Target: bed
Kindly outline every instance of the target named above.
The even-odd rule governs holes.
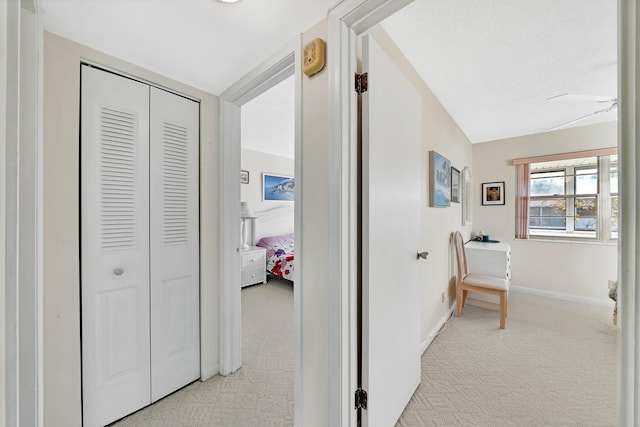
[[[294,277],[295,242],[294,237],[294,207],[283,206],[261,211],[255,213],[256,217],[253,228],[252,235],[253,245],[265,248],[266,252],[266,269],[268,273],[288,280],[293,281]]]

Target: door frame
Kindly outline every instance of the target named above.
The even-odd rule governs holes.
[[[640,417],[640,348],[637,343],[640,332],[640,298],[639,285],[640,279],[639,262],[640,220],[637,215],[640,190],[637,179],[640,156],[636,143],[640,135],[638,116],[638,102],[640,98],[640,82],[638,78],[638,50],[640,43],[639,31],[640,7],[635,0],[618,0],[618,94],[620,101],[618,112],[618,146],[621,180],[620,190],[621,200],[619,224],[625,234],[621,233],[618,242],[618,279],[620,284],[618,302],[620,310],[618,357],[618,422],[622,425],[636,425]]]
[[[3,23],[0,38],[6,53],[0,65],[6,71],[0,92],[2,122],[6,126],[0,139],[0,147],[4,160],[0,170],[4,175],[0,180],[0,204],[3,232],[0,236],[3,275],[0,279],[3,307],[0,311],[4,316],[0,349],[3,353],[0,362],[4,362],[0,370],[1,403],[0,412],[5,414],[0,425],[43,425],[43,327],[42,323],[43,245],[43,114],[43,21],[41,0],[28,0],[20,2],[4,2],[2,12]]]
[[[356,37],[414,0],[344,0],[329,10],[328,65],[330,74],[329,123],[329,137],[331,170],[329,215],[330,261],[332,266],[330,286],[329,365],[331,374],[329,386],[329,417],[331,425],[356,426],[353,391],[358,387],[354,344],[356,335],[357,237],[356,207],[351,196],[356,194],[357,101],[353,90],[356,67]],[[619,95],[620,99],[618,144],[620,153],[626,161],[621,161],[622,183],[620,193],[623,201],[620,212],[620,224],[627,232],[618,241],[618,277],[621,283],[631,285],[626,289],[622,286],[620,304],[621,329],[620,333],[618,381],[618,418],[622,425],[631,425],[640,418],[640,367],[640,347],[634,344],[640,332],[640,278],[637,243],[640,239],[640,220],[637,215],[640,188],[636,183],[638,163],[640,159],[635,143],[640,133],[637,112],[640,89],[638,78],[637,50],[640,44],[638,37],[640,9],[634,0],[618,0],[618,35]]]
[[[328,33],[329,105],[329,158],[330,164],[329,199],[329,258],[330,272],[329,295],[329,425],[357,426],[357,411],[352,410],[355,406],[355,391],[358,386],[358,309],[357,305],[358,283],[358,136],[357,97],[354,89],[357,58],[356,37],[413,1],[409,0],[344,0],[329,10]]]
[[[222,180],[221,184],[220,229],[221,240],[220,287],[220,375],[229,375],[241,367],[241,288],[240,259],[238,253],[240,241],[240,204],[241,200],[239,174],[241,167],[241,106],[291,76],[295,76],[295,175],[296,179],[295,194],[294,232],[296,237],[296,268],[294,272],[294,284],[301,277],[302,241],[302,217],[301,166],[302,162],[301,63],[300,55],[302,38],[299,34],[277,52],[231,86],[220,95],[220,129],[221,146],[220,167]],[[298,286],[294,288],[295,369],[294,374],[294,408],[299,408],[300,394],[302,348],[300,334],[302,323],[302,287]]]

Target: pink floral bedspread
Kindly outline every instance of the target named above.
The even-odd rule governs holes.
[[[266,270],[270,273],[289,280],[293,281],[294,267],[294,234],[287,234],[289,235],[267,237],[260,239],[257,245],[266,249]]]

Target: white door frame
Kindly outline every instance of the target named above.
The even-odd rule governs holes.
[[[292,75],[295,75],[295,176],[298,181],[295,191],[295,216],[296,258],[300,260],[302,255],[299,249],[302,245],[301,226],[302,211],[301,175],[300,171],[302,155],[301,120],[301,68],[300,51],[301,39],[299,35],[276,53],[222,93],[220,101],[221,145],[220,167],[222,180],[221,187],[221,231],[220,320],[220,375],[227,375],[234,372],[241,367],[241,314],[240,259],[238,253],[240,242],[240,186],[239,175],[241,167],[241,106]],[[295,378],[295,396],[298,396],[300,372],[301,343],[300,339],[301,321],[301,286],[296,286],[294,293],[295,352],[296,363]],[[301,264],[298,260],[294,274],[294,282],[299,282]]]
[[[355,37],[406,5],[413,0],[344,0],[329,11],[328,63],[330,72],[329,135],[331,171],[330,194],[334,195],[330,201],[330,263],[333,267],[330,285],[329,359],[331,376],[329,387],[330,425],[355,426],[353,390],[357,387],[357,367],[355,363],[356,312],[355,289],[357,285],[356,240],[357,223],[354,203],[356,191],[356,102],[353,90],[356,67]],[[637,169],[640,158],[636,146],[640,133],[636,110],[640,96],[640,83],[638,79],[637,52],[640,42],[637,38],[640,9],[634,0],[618,0],[619,78],[619,95],[621,100],[619,112],[619,148],[621,155],[621,200],[620,223],[624,233],[619,242],[619,259],[618,276],[622,286],[620,299],[621,335],[619,379],[619,420],[622,425],[632,425],[640,419],[640,345],[640,294],[638,290],[640,279],[637,243],[640,239],[640,220],[637,216],[640,188],[637,184]]]
[[[4,276],[0,282],[6,308],[4,323],[4,378],[3,388],[5,393],[3,422],[7,425],[42,425],[42,341],[42,179],[43,165],[42,160],[43,38],[42,7],[40,0],[20,1],[8,1],[4,6],[6,21],[2,41],[6,43],[6,80],[0,101],[4,104],[2,110],[6,127],[1,146],[5,158],[2,197],[3,223],[6,233],[3,237]]]
[[[624,426],[636,425],[640,419],[640,297],[639,286],[640,278],[639,263],[640,222],[638,211],[640,196],[640,186],[638,182],[638,170],[640,159],[640,152],[636,145],[640,136],[638,117],[638,101],[640,97],[640,79],[638,79],[638,65],[640,42],[638,21],[640,17],[640,8],[635,0],[618,0],[618,95],[620,99],[620,107],[618,111],[618,142],[620,169],[620,189],[621,201],[619,222],[621,230],[618,246],[619,313],[620,325],[620,332],[618,381],[619,425]]]
[[[358,186],[357,98],[354,89],[355,75],[357,68],[356,37],[414,0],[344,0],[329,11],[328,58],[329,76],[329,158],[330,162],[329,239],[329,262],[330,268],[329,299],[329,425],[357,426],[354,393],[358,385],[357,346],[358,226],[358,213],[357,208]]]

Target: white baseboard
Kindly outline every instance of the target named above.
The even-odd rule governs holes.
[[[420,348],[421,350],[420,355],[424,354],[424,353],[431,343],[435,338],[440,330],[451,316],[455,309],[455,300],[449,309],[436,325],[432,331],[422,343]]]
[[[216,364],[210,368],[201,370],[201,376],[200,380],[204,382],[205,381],[219,374],[220,373],[219,364]]]
[[[536,289],[512,286],[510,290],[514,292],[539,296],[586,304],[604,307],[614,307],[614,301],[610,300],[602,300],[577,296],[548,291],[540,290]],[[602,292],[607,292],[606,287]]]

